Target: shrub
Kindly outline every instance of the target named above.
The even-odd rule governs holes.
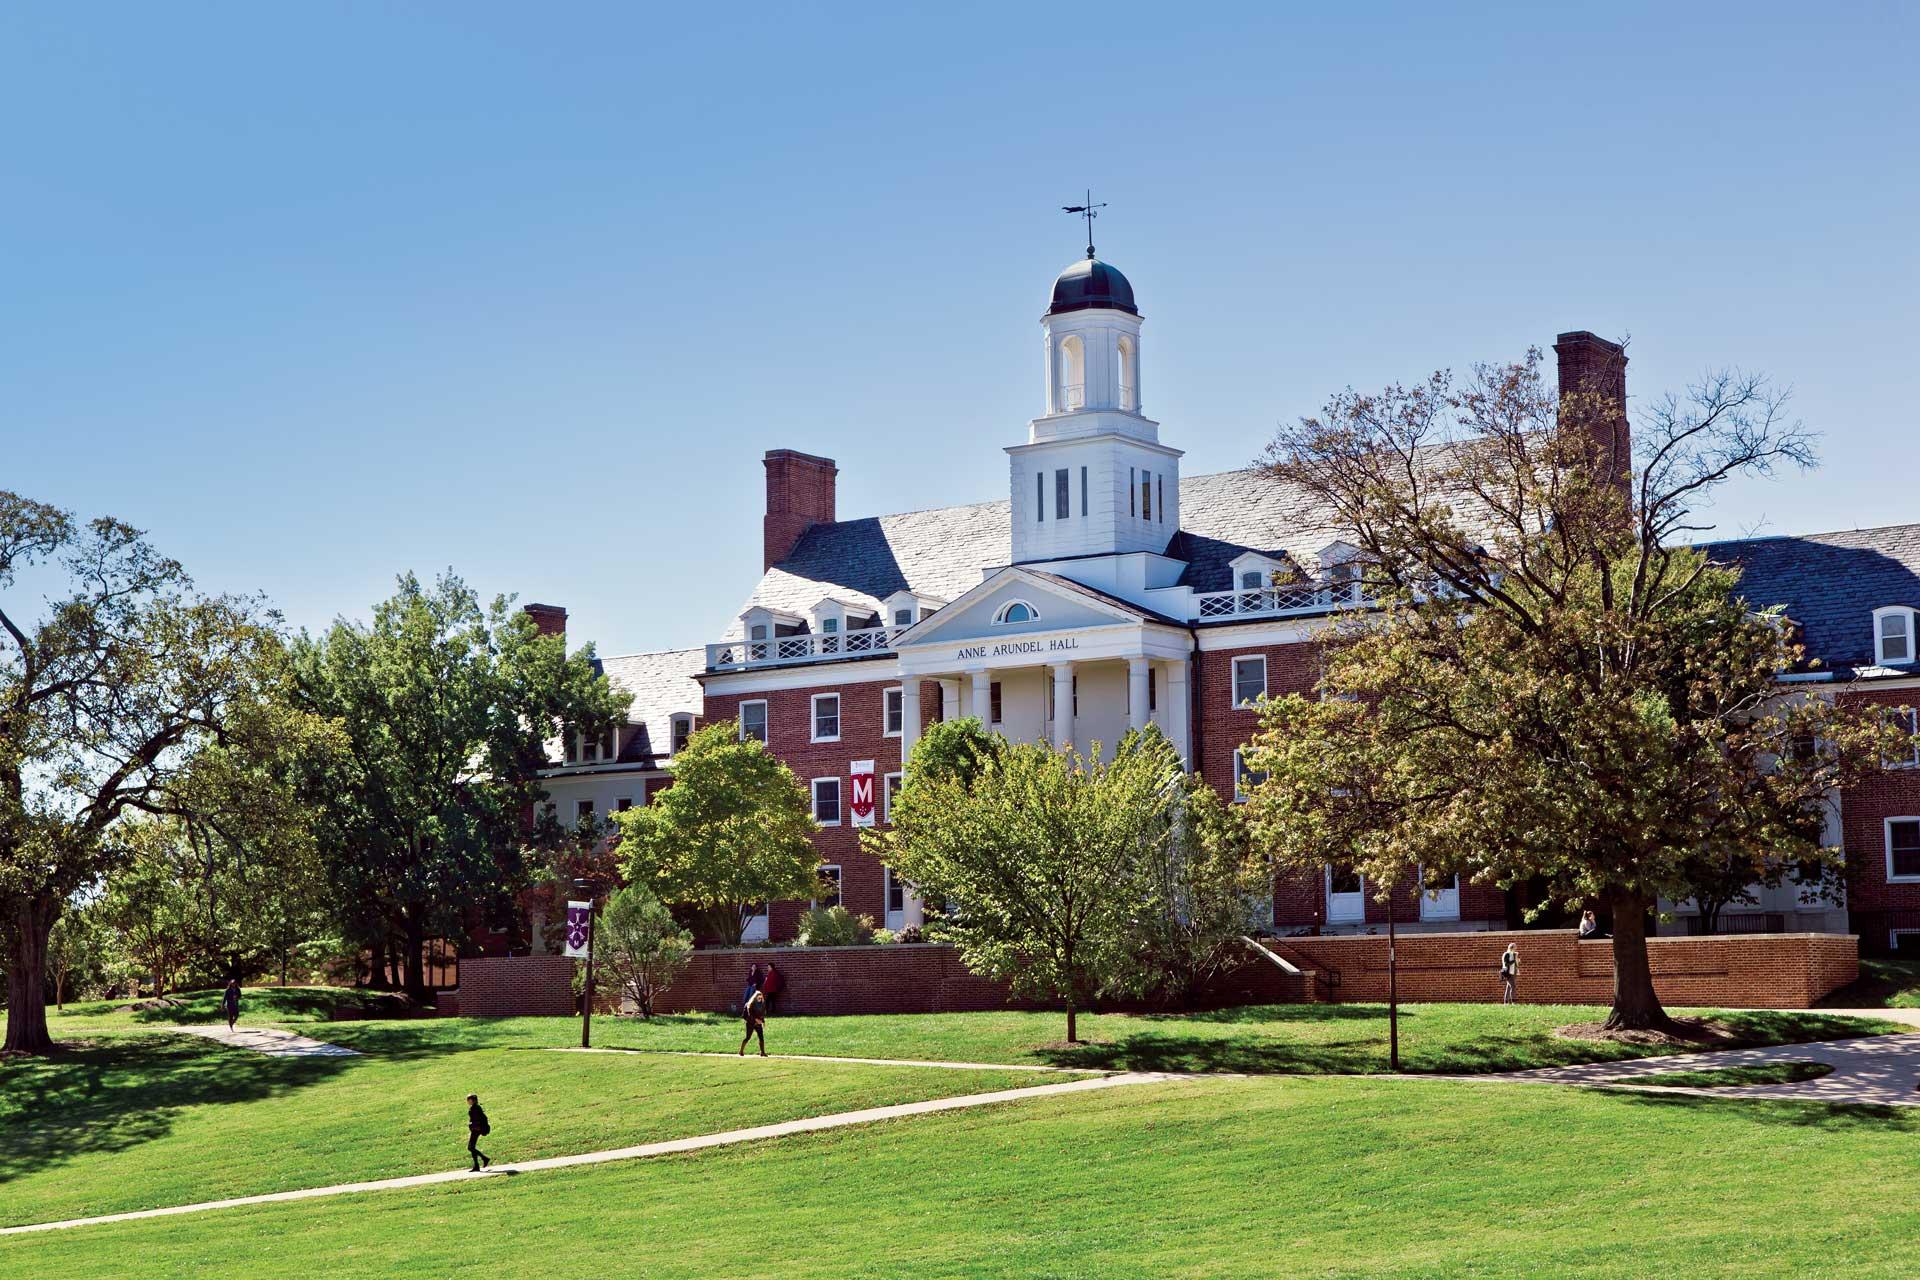
[[[871,941],[875,944],[880,945],[892,944],[898,941],[898,935],[892,930],[885,927],[874,930]]]
[[[920,943],[927,940],[925,930],[920,926],[912,925],[904,928],[895,934],[895,941],[903,944]]]
[[[812,908],[802,916],[795,942],[801,946],[843,946],[869,944],[875,940],[873,919],[869,916],[855,916],[841,904],[826,908]]]

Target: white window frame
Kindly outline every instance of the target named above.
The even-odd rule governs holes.
[[[1883,849],[1887,883],[1920,883],[1920,874],[1908,875],[1896,875],[1894,871],[1892,835],[1892,828],[1895,823],[1911,822],[1920,825],[1920,815],[1894,815],[1883,818]]]
[[[1899,937],[1920,934],[1920,928],[1890,928],[1888,932],[1888,948],[1897,955],[1900,950]]]
[[[759,911],[749,916],[742,933],[742,943],[767,941],[770,933],[770,905],[762,903]]]
[[[841,826],[844,820],[844,800],[840,777],[836,775],[812,778],[809,783],[809,790],[812,816],[817,826],[824,827]],[[821,787],[826,784],[831,784],[835,803],[835,817],[830,820],[820,818],[820,797]]]
[[[813,694],[810,699],[810,714],[809,721],[810,743],[830,743],[840,741],[843,724],[843,708],[840,693]],[[820,702],[831,699],[834,704],[835,710],[834,721],[835,731],[829,736],[824,736],[819,733],[820,717]]]
[[[1873,648],[1876,665],[1912,666],[1915,662],[1916,645],[1915,626],[1916,612],[1914,608],[1906,606],[1884,606],[1873,611]],[[1890,658],[1886,656],[1883,632],[1883,620],[1890,616],[1899,616],[1904,624],[1905,657]]]
[[[1882,767],[1889,769],[1906,769],[1920,767],[1920,746],[1915,746],[1906,757],[1883,758]],[[1905,719],[1907,723],[1907,730],[1910,735],[1920,733],[1920,709],[1908,708],[1905,712]]]
[[[1028,601],[1023,599],[1014,599],[1006,602],[995,612],[993,625],[1024,625],[1043,620],[1040,611]],[[1006,616],[1015,606],[1027,608],[1030,616],[1026,619],[1010,622]]]
[[[883,920],[893,915],[892,898],[895,892],[899,892],[901,903],[899,913],[904,916],[907,900],[910,895],[907,884],[888,866],[883,863],[883,891],[882,914]]]
[[[1247,749],[1243,746],[1233,749],[1233,775],[1234,785],[1233,798],[1235,803],[1247,803],[1250,797],[1242,787],[1243,773],[1257,772],[1250,770],[1243,770],[1243,752]],[[1256,780],[1253,785],[1259,785]]]
[[[763,736],[758,739],[765,745],[770,745],[771,728],[770,705],[768,699],[751,699],[742,701],[738,706],[737,724],[739,740],[744,741],[753,736],[747,732],[746,708],[758,705],[762,710],[761,720]]]
[[[695,715],[689,712],[678,712],[669,716],[669,755],[678,755],[679,747],[677,740],[680,723],[685,722],[687,736],[690,740],[694,730]]]
[[[1266,655],[1243,655],[1232,659],[1230,670],[1232,706],[1236,709],[1248,710],[1255,707],[1259,697],[1266,696],[1268,689],[1268,667]],[[1239,696],[1242,683],[1240,672],[1242,664],[1260,663],[1260,694],[1253,700],[1244,700]]]
[[[882,690],[883,724],[883,737],[898,738],[903,735],[904,719],[904,686],[890,686]],[[889,727],[897,708],[900,715],[900,727]]]
[[[882,808],[882,821],[890,825],[892,821],[891,816],[891,808],[895,791],[904,784],[904,771],[896,771],[883,775],[881,804]]]
[[[842,863],[821,863],[816,868],[816,879],[829,879],[826,873],[831,872],[831,879],[837,890],[835,895],[838,905],[844,905],[844,884]],[[810,900],[810,907],[816,909],[820,908],[821,900],[817,897]]]
[[[1360,911],[1358,916],[1344,916],[1336,920],[1333,915],[1333,899],[1335,895],[1332,885],[1332,864],[1324,864],[1323,869],[1323,902],[1328,924],[1364,924],[1366,920],[1366,878],[1364,873],[1358,871],[1354,873],[1359,883],[1359,887],[1357,895],[1360,901]]]

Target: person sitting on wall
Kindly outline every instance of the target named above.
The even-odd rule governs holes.
[[[1598,940],[1604,937],[1598,924],[1595,914],[1592,910],[1585,910],[1583,914],[1579,925],[1578,934],[1579,940]]]

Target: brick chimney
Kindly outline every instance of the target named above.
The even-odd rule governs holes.
[[[769,450],[763,459],[766,472],[766,507],[763,526],[763,571],[788,557],[802,536],[813,524],[834,521],[837,467],[833,460],[785,449]]]
[[[540,634],[565,636],[567,623],[567,611],[565,607],[538,603],[531,603],[523,606],[523,612],[533,619]]]
[[[1600,457],[1609,473],[1627,483],[1632,467],[1630,426],[1626,411],[1626,366],[1628,362],[1624,346],[1601,338],[1589,331],[1559,333],[1553,346],[1558,360],[1558,383],[1564,416],[1566,397],[1583,392],[1607,402],[1604,406],[1581,406],[1576,421],[1564,424],[1590,431],[1600,449]]]

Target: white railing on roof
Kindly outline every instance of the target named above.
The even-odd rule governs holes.
[[[830,633],[811,633],[776,637],[763,640],[739,640],[706,645],[707,671],[723,671],[814,662],[889,653],[894,638],[908,628],[904,627],[873,627]]]
[[[1363,582],[1355,579],[1341,582],[1318,581],[1285,584],[1262,588],[1198,594],[1194,596],[1195,616],[1202,620],[1255,616],[1281,616],[1295,614],[1322,613],[1346,608],[1365,607],[1373,601]]]

